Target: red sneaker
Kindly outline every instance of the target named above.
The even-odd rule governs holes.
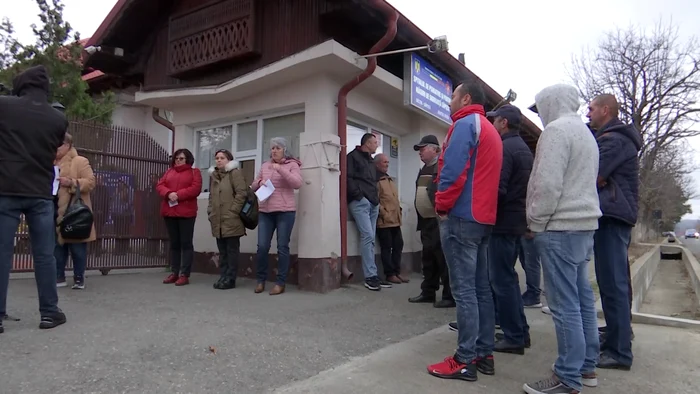
[[[477,367],[475,362],[473,361],[468,364],[464,364],[455,360],[453,356],[446,357],[443,362],[427,366],[428,373],[434,376],[447,379],[458,379],[468,381],[477,381]]]
[[[175,283],[176,286],[182,286],[187,285],[189,284],[189,280],[187,276],[181,275],[177,280]]]
[[[177,279],[178,281],[178,276],[174,274],[170,274],[167,278],[163,280],[163,283],[166,284],[171,284],[176,283]]]

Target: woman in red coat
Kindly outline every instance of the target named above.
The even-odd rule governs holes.
[[[161,205],[161,213],[164,218],[170,241],[171,274],[162,282],[166,284],[175,283],[176,287],[189,284],[189,277],[194,256],[193,243],[193,233],[198,209],[197,198],[201,192],[202,184],[201,172],[197,169],[193,168],[194,158],[191,152],[186,149],[180,149],[175,152],[171,160],[171,166],[159,181],[156,188],[158,193],[162,200]]]

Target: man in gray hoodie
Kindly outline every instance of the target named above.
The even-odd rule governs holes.
[[[594,295],[588,277],[588,265],[593,246],[593,236],[601,216],[596,181],[598,176],[599,154],[595,139],[577,113],[580,103],[577,89],[568,85],[555,85],[546,88],[536,95],[536,109],[545,127],[539,139],[531,177],[528,186],[526,208],[529,229],[535,234],[535,245],[541,257],[548,302],[553,315],[558,344],[559,354],[553,368],[554,376],[537,382],[525,384],[523,388],[529,394],[578,394],[583,386],[597,386],[595,370],[599,345]]]

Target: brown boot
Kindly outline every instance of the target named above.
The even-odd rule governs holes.
[[[255,289],[255,292],[256,294],[261,293],[265,290],[265,283],[258,283]]]
[[[397,276],[401,281],[403,283],[409,283],[410,281],[410,279],[408,279],[400,275],[397,275]]]
[[[387,279],[388,282],[394,284],[400,284],[402,283],[401,279],[397,276],[395,275],[391,275],[393,276],[389,276]]]
[[[286,287],[276,284],[270,292],[269,294],[272,295],[278,295],[284,293]]]

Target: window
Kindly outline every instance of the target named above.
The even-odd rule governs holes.
[[[264,161],[269,157],[270,147],[270,138],[281,137],[286,139],[288,144],[287,148],[288,154],[299,159],[300,155],[299,143],[300,135],[304,130],[305,124],[305,117],[304,113],[300,113],[289,115],[276,117],[263,120],[263,140],[262,157]]]
[[[294,113],[264,118],[250,119],[240,123],[232,122],[231,124],[197,130],[195,134],[195,165],[202,172],[203,184],[202,192],[209,192],[210,180],[208,169],[215,164],[214,153],[220,149],[229,149],[233,154],[235,159],[239,161],[244,178],[248,184],[252,183],[262,163],[269,158],[269,140],[274,137],[284,137],[288,142],[288,152],[295,157],[299,157],[300,147],[299,141],[300,135],[304,130],[305,120],[304,113]]]
[[[214,155],[217,150],[222,149],[231,149],[232,143],[232,126],[225,126],[202,130],[197,133],[198,140],[197,154],[195,164],[198,169],[202,172],[202,191],[209,191],[209,178],[208,169],[214,165]]]

